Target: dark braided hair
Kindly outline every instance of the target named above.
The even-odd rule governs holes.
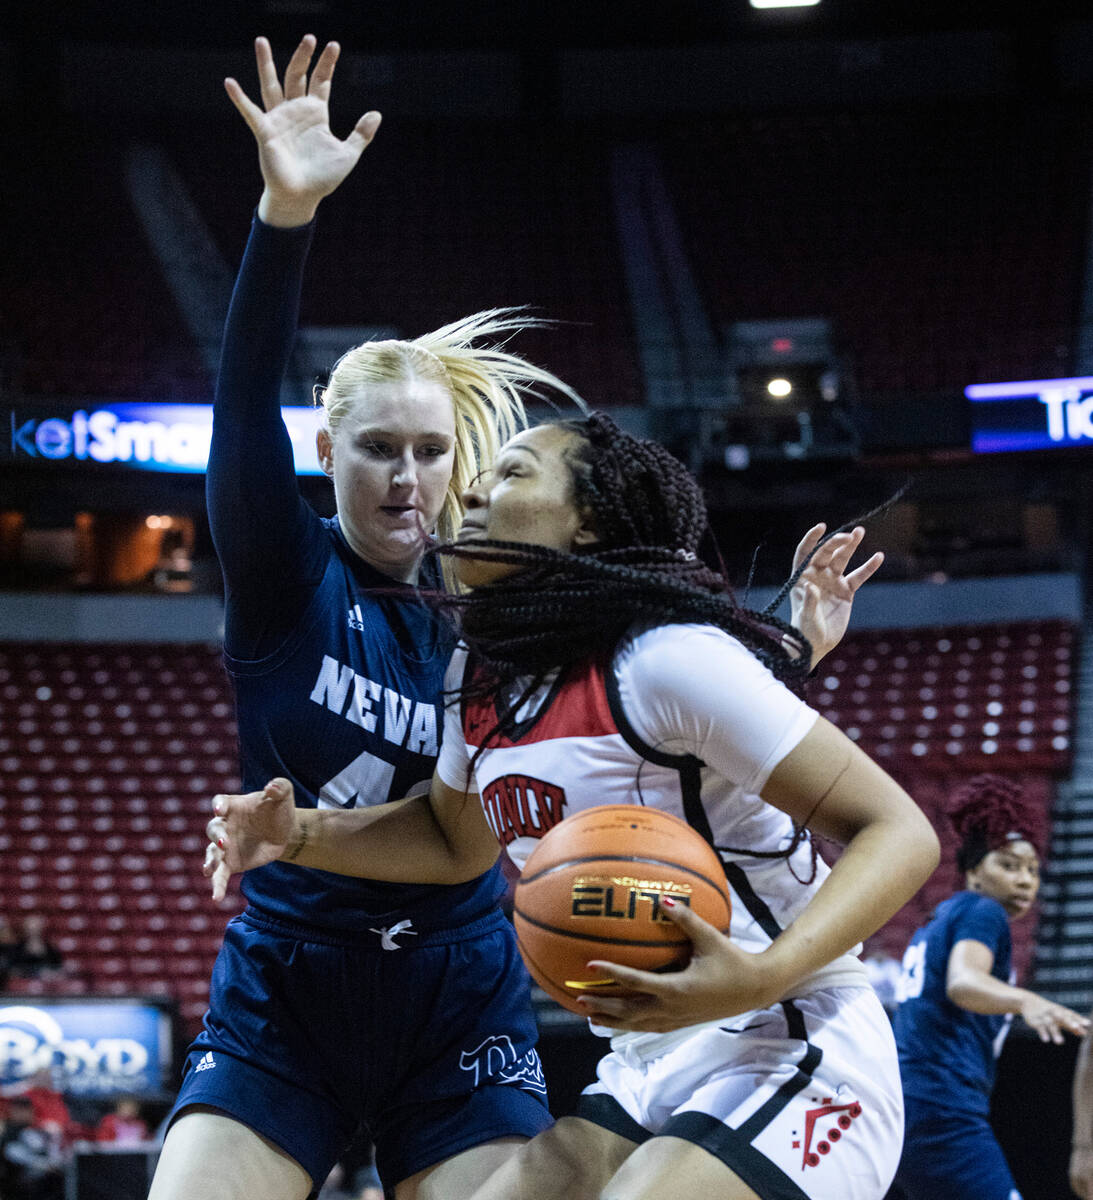
[[[511,732],[522,705],[544,685],[547,678],[595,658],[606,663],[627,631],[636,623],[706,622],[735,636],[782,681],[800,693],[810,668],[811,646],[801,633],[777,618],[740,608],[725,577],[699,559],[698,548],[707,528],[707,509],[697,480],[660,444],[625,433],[606,415],[594,412],[587,419],[559,421],[555,426],[577,435],[563,453],[571,472],[576,505],[597,535],[597,542],[576,552],[561,552],[546,547],[495,541],[439,546],[438,553],[516,565],[525,568],[491,585],[439,600],[441,606],[457,613],[474,665],[461,694],[464,698],[498,696],[498,719],[480,743],[475,760],[501,732]],[[807,833],[798,826],[788,846],[765,852],[724,846],[720,850],[764,858],[790,858]],[[800,656],[793,656],[782,641],[787,635]]]
[[[554,426],[577,435],[564,455],[572,473],[575,502],[598,536],[595,544],[569,553],[532,545],[491,541],[441,546],[439,554],[483,558],[526,568],[494,584],[440,602],[460,614],[462,634],[476,660],[476,696],[531,678],[533,691],[547,675],[592,658],[609,656],[628,629],[638,621],[709,623],[734,635],[779,678],[798,691],[808,673],[812,650],[801,633],[776,617],[743,609],[736,602],[726,578],[699,559],[698,548],[707,527],[706,506],[698,483],[675,457],[658,443],[626,433],[607,415],[595,412],[588,419],[560,421]],[[791,656],[781,640],[788,635],[801,654]]]
[[[1027,840],[1042,857],[1045,828],[1044,814],[1028,800],[1020,783],[995,775],[985,773],[975,776],[956,789],[946,807],[946,813],[960,841],[956,862],[961,871],[973,870],[989,852],[998,849],[1015,840]]]

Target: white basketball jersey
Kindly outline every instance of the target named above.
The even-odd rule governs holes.
[[[473,790],[478,791],[489,824],[515,863],[521,868],[539,838],[568,814],[597,805],[635,804],[658,808],[685,820],[719,851],[733,901],[731,938],[751,953],[764,949],[802,910],[829,872],[805,836],[786,858],[795,833],[790,818],[757,795],[776,765],[802,740],[817,714],[790,692],[734,637],[709,625],[665,625],[641,632],[625,640],[611,662],[589,662],[559,679],[522,707],[510,737],[495,733],[499,713],[493,697],[448,706],[438,771],[449,787],[464,789],[474,759]],[[798,996],[821,986],[865,982],[865,971],[855,957],[845,954],[794,988]],[[460,648],[453,659],[446,687],[459,690],[467,665],[467,653]],[[486,738],[489,747],[475,756]]]

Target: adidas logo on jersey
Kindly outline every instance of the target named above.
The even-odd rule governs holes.
[[[359,603],[348,610],[348,624],[349,628],[360,631],[364,630],[363,616]]]
[[[216,1064],[212,1052],[210,1051],[204,1054],[194,1069],[197,1072],[215,1068]]]

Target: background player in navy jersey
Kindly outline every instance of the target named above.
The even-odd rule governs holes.
[[[501,349],[475,349],[474,338],[503,338],[526,321],[509,315],[480,315],[411,342],[364,343],[339,360],[322,395],[326,428],[319,436],[319,460],[333,481],[338,516],[322,521],[298,494],[291,445],[280,417],[279,390],[295,332],[302,272],[318,203],[342,182],[377,131],[380,114],[367,113],[343,142],[330,133],[327,105],[338,48],[330,43],[308,73],[316,42],[309,36],[297,48],[281,81],[265,40],[256,44],[261,108],[231,79],[226,90],[255,136],[265,186],[232,300],[217,386],[207,487],[209,518],[226,586],[225,658],[236,692],[243,779],[252,788],[279,774],[291,780],[301,804],[337,807],[382,803],[432,776],[441,730],[440,693],[451,637],[414,591],[427,539],[452,533],[461,519],[460,494],[493,447],[521,423],[521,392],[529,385],[566,386]],[[151,1192],[152,1199],[300,1200],[320,1184],[363,1122],[376,1145],[379,1169],[401,1200],[418,1196],[431,1173],[440,1192],[465,1190],[519,1139],[549,1124],[525,972],[497,903],[504,884],[495,864],[456,886],[390,885],[273,864],[244,881],[249,908],[229,928],[214,970],[209,1013],[192,1049]]]
[[[430,795],[359,813],[297,811],[284,779],[246,797],[217,797],[206,870],[220,888],[228,872],[282,857],[345,873],[457,882],[496,861],[499,839],[519,865],[559,814],[544,803],[518,828],[516,809],[487,799],[518,779],[525,809],[535,807],[535,782],[567,812],[601,804],[639,801],[684,817],[719,849],[734,902],[731,936],[724,936],[681,905],[671,910],[695,946],[685,970],[663,976],[592,963],[627,987],[624,995],[582,997],[581,1006],[613,1042],[578,1110],[516,1152],[476,1194],[478,1200],[698,1197],[880,1200],[900,1156],[902,1106],[894,1040],[854,949],[917,890],[937,862],[937,839],[917,807],[895,782],[787,687],[806,673],[809,659],[786,650],[793,630],[737,608],[723,579],[697,556],[706,521],[699,485],[666,450],[595,416],[524,431],[509,441],[489,474],[466,492],[467,515],[451,555],[470,592],[447,603],[461,614],[465,649],[456,650],[447,680],[462,700],[447,707],[445,737]],[[830,871],[813,853],[804,826],[845,843],[846,851]]]
[[[1085,1017],[1013,984],[1010,922],[1027,915],[1038,891],[1043,815],[1026,801],[1021,785],[994,775],[978,775],[957,790],[950,801],[949,814],[960,841],[957,864],[964,873],[967,889],[939,905],[931,920],[914,935],[904,956],[895,1023],[906,1108],[905,1146],[896,1182],[910,1200],[1020,1200],[1011,1172],[989,1125],[989,1106],[997,1059],[1014,1014],[1020,1014],[1044,1041],[1062,1042],[1064,1032],[1081,1034],[1089,1028]]]

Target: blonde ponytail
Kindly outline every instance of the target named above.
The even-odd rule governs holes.
[[[414,378],[440,384],[453,399],[456,434],[453,474],[438,521],[437,537],[444,542],[454,537],[463,518],[462,493],[496,455],[501,444],[528,424],[524,398],[550,400],[543,390],[561,393],[585,413],[588,409],[578,394],[558,377],[504,348],[508,340],[518,332],[550,324],[513,307],[484,310],[414,339],[365,342],[351,349],[335,364],[326,387],[317,390],[317,403],[323,407],[329,432],[336,438],[338,426],[364,386]],[[491,339],[484,345],[474,344],[483,339]]]

